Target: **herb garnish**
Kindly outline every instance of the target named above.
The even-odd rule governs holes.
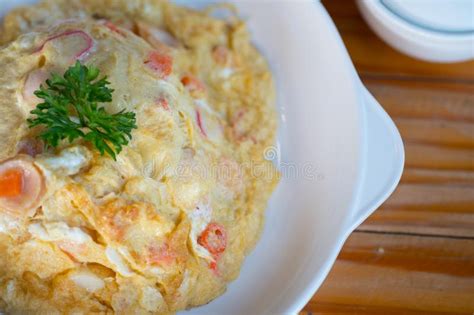
[[[46,127],[38,136],[44,141],[46,146],[54,147],[58,146],[59,142],[66,139],[71,142],[78,138],[82,138],[96,147],[102,155],[106,153],[114,159],[122,151],[122,146],[127,145],[131,137],[131,131],[136,128],[135,113],[122,111],[114,114],[107,113],[104,108],[99,106],[98,103],[111,102],[113,90],[106,86],[110,84],[105,77],[97,80],[100,72],[96,67],[82,65],[78,60],[75,65],[69,68],[62,77],[53,73],[51,79],[46,80],[46,87],[42,85],[34,94],[39,98],[45,100],[30,113],[36,116],[27,120],[29,127],[42,126]]]

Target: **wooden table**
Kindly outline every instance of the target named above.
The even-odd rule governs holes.
[[[454,64],[436,64],[419,61],[403,55],[386,45],[372,32],[361,18],[353,1],[341,0],[328,0],[323,2],[336,24],[354,63],[364,83],[395,121],[403,137],[406,151],[406,166],[400,185],[388,201],[384,204],[352,234],[346,243],[326,281],[304,309],[302,314],[336,313],[341,314],[474,314],[474,62]]]

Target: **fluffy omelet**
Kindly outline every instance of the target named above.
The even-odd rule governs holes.
[[[277,122],[274,107],[274,84],[266,61],[252,45],[245,24],[232,14],[227,20],[212,17],[212,10],[198,12],[160,0],[47,0],[35,5],[17,9],[7,15],[0,33],[0,172],[13,167],[21,168],[29,185],[23,185],[27,199],[0,197],[0,309],[9,314],[115,313],[120,314],[166,314],[207,303],[224,292],[227,284],[237,277],[244,258],[255,245],[262,227],[264,209],[279,176],[272,163],[264,158],[264,150],[274,142]],[[135,113],[138,128],[132,132],[132,140],[114,160],[80,139],[48,149],[36,138],[42,127],[30,129],[27,124],[30,112],[41,101],[32,93],[53,73],[63,74],[76,60],[97,67],[109,80],[114,91],[112,102],[103,104],[107,112],[131,111]]]

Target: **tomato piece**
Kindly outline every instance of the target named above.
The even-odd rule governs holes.
[[[224,252],[227,246],[227,234],[225,228],[221,225],[217,223],[213,222],[208,225],[198,238],[198,243],[209,251],[213,256],[218,256]]]
[[[157,51],[154,51],[149,54],[148,58],[144,62],[147,66],[157,74],[159,78],[164,79],[169,76],[172,72],[173,60],[171,56],[161,53]]]
[[[19,169],[8,169],[0,175],[0,197],[17,197],[22,194],[24,181],[23,172]]]

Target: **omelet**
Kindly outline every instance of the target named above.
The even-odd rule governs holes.
[[[267,62],[250,42],[249,32],[232,7],[226,7],[230,13],[227,19],[213,18],[212,7],[203,13],[160,0],[47,0],[38,4],[13,10],[5,19],[0,34],[0,63],[3,72],[0,77],[0,309],[9,314],[147,314],[167,314],[207,303],[224,292],[228,283],[237,277],[245,257],[255,245],[261,232],[266,204],[279,179],[279,175],[272,162],[265,159],[263,151],[274,143],[277,125],[274,84]],[[43,127],[29,128],[27,121],[32,111],[41,101],[34,92],[54,73],[62,74],[77,61],[98,68],[107,78],[114,91],[112,101],[102,105],[110,113],[135,112],[137,128],[133,130],[131,140],[115,158],[102,154],[81,137],[71,142],[61,141],[57,147],[46,146],[38,137]]]

